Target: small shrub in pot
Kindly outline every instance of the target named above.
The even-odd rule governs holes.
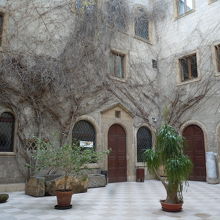
[[[109,151],[101,152],[97,152],[93,149],[85,148],[80,147],[79,143],[75,141],[71,144],[67,144],[60,147],[56,147],[48,141],[43,140],[36,137],[36,150],[33,154],[33,157],[36,161],[35,167],[36,171],[44,170],[49,169],[58,170],[63,172],[64,178],[63,189],[56,193],[58,197],[59,195],[58,201],[58,207],[71,207],[70,203],[72,195],[71,191],[67,186],[68,177],[73,176],[78,176],[87,168],[86,165],[90,163],[98,161],[104,157]],[[64,194],[68,197],[65,202]],[[63,202],[59,205],[59,201]]]

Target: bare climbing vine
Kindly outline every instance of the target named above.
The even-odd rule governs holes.
[[[109,73],[109,59],[111,48],[119,37],[121,31],[125,32],[134,19],[127,2],[123,0],[110,0],[98,6],[95,1],[87,0],[81,0],[81,4],[76,6],[73,0],[66,0],[47,3],[40,3],[33,0],[24,0],[16,2],[8,0],[5,7],[8,12],[13,32],[8,31],[7,40],[7,46],[0,55],[1,62],[0,69],[0,105],[12,110],[16,116],[17,126],[16,133],[18,137],[17,150],[20,163],[30,162],[30,141],[32,136],[51,138],[51,131],[60,131],[55,135],[59,145],[71,141],[71,131],[76,120],[79,116],[100,110],[114,103],[121,103],[144,122],[151,123],[150,115],[153,111],[157,118],[161,118],[162,112],[166,103],[171,109],[168,119],[171,124],[178,124],[183,115],[205,99],[213,84],[205,78],[194,90],[193,95],[185,93],[178,89],[173,92],[174,97],[166,97],[162,94],[158,84],[160,73],[159,67],[154,77],[149,77],[148,73],[152,71],[152,65],[139,58],[128,60],[129,74],[125,83],[113,79]],[[156,14],[154,10],[147,18],[152,20]],[[24,170],[26,177],[32,174]],[[162,18],[162,10],[160,18]],[[155,54],[155,59],[158,60]]]

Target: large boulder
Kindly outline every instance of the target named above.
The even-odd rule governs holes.
[[[29,195],[36,197],[40,197],[50,195],[55,195],[57,189],[64,189],[64,185],[65,179],[63,176],[57,175],[47,175],[43,177],[42,177],[37,176],[31,177],[27,183],[26,182],[25,192],[28,196]],[[67,179],[67,188],[72,190],[74,194],[87,192],[88,187],[89,188],[102,187],[106,186],[107,183],[105,175],[97,174],[89,174],[89,179],[86,177],[77,178],[70,175]]]
[[[43,177],[31,177],[27,183],[26,184],[25,188],[25,192],[28,196],[29,195],[36,197],[41,197],[45,196],[45,178]]]
[[[106,178],[106,176],[101,174],[91,174],[89,175],[89,179],[88,183],[89,181],[88,188],[90,188],[105,187],[107,183]]]
[[[80,179],[70,176],[67,179],[67,189],[68,189],[72,190],[74,194],[76,193],[80,193],[87,192],[88,186],[88,178],[78,178]],[[46,195],[56,195],[56,190],[62,190],[64,189],[65,177],[62,176],[62,177],[57,178],[52,180],[46,181],[45,186],[46,184],[46,192],[45,190]]]

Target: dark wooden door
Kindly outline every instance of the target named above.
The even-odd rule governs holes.
[[[120,125],[116,124],[115,124],[110,127],[108,134],[108,149],[112,149],[108,157],[108,181],[111,182],[123,182],[127,181],[127,170],[126,149],[126,135],[125,131]]]
[[[190,180],[201,181],[206,181],[206,168],[205,155],[204,136],[202,129],[196,125],[191,125],[187,127],[186,127],[183,132],[183,136],[185,137],[186,141],[186,147],[185,152],[191,159],[193,163],[193,169],[192,173],[190,177]]]

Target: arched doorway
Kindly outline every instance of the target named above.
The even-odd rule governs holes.
[[[127,169],[126,148],[126,135],[125,131],[120,125],[116,124],[115,124],[110,127],[110,128],[108,132],[108,149],[112,149],[108,157],[108,181],[111,182],[123,182],[127,181]]]
[[[186,140],[186,147],[185,152],[191,159],[193,163],[193,169],[192,173],[190,177],[190,180],[201,181],[206,181],[206,170],[205,153],[204,134],[202,130],[199,126],[195,125],[188,125],[183,131],[183,135]]]

